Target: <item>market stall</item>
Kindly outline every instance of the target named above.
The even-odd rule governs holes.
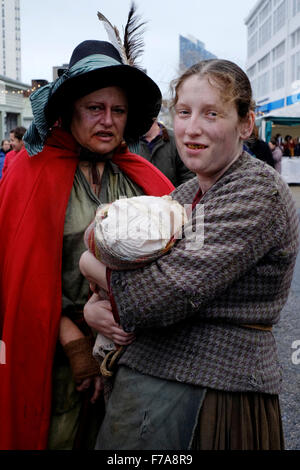
[[[281,175],[284,180],[289,184],[300,184],[300,158],[298,157],[283,157],[282,160],[282,164]]]
[[[280,134],[283,138],[287,135],[290,135],[294,138],[300,138],[300,101],[293,104],[277,110],[275,110],[267,114],[257,117],[255,122],[258,129],[259,136],[263,141],[269,142],[271,138],[277,134]]]

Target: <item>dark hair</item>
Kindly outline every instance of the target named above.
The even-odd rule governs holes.
[[[206,77],[211,85],[217,87],[221,92],[222,99],[226,102],[231,101],[235,103],[238,114],[241,119],[245,118],[251,110],[255,110],[255,103],[253,99],[251,85],[248,77],[244,71],[241,68],[231,61],[219,59],[211,59],[202,61],[194,65],[184,72],[178,79],[174,80],[171,84],[173,91],[173,100],[170,108],[174,108],[178,100],[178,92],[181,86],[186,79],[194,75],[198,75],[200,77]]]
[[[20,126],[13,129],[10,132],[14,134],[14,137],[18,139],[18,140],[22,140],[24,135],[26,131],[26,128],[21,126]]]
[[[274,137],[273,136],[270,140],[270,143],[275,146],[278,146],[278,140]]]

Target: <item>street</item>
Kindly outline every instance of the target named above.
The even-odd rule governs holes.
[[[283,368],[283,380],[282,391],[280,395],[280,399],[285,439],[285,444],[286,450],[300,450],[300,410],[299,406],[300,384],[300,324],[299,317],[300,295],[300,253],[297,259],[290,295],[287,302],[282,312],[280,323],[274,327],[274,335],[277,341],[279,357],[280,362]],[[300,185],[291,185],[290,188],[294,197],[300,218]]]

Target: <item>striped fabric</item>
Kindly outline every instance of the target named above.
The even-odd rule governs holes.
[[[136,330],[137,338],[125,351],[119,362],[143,373],[167,379],[228,391],[255,391],[273,394],[280,393],[281,369],[278,361],[275,341],[272,332],[243,327],[242,323],[273,325],[278,322],[281,310],[287,299],[299,244],[298,217],[290,190],[275,170],[244,152],[222,177],[203,197],[200,203],[204,208],[204,244],[190,250],[187,237],[180,239],[170,253],[150,265],[135,271],[112,272],[111,285],[123,329],[129,332]],[[191,204],[199,187],[197,177],[176,189],[171,195],[182,204]],[[202,213],[194,212],[186,232],[194,225],[197,233],[203,220]]]

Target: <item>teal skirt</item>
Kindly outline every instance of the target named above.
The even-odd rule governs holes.
[[[258,393],[236,393],[213,390],[178,382],[169,381],[145,375],[120,365],[114,380],[112,392],[107,404],[105,416],[96,441],[96,450],[284,450],[284,443],[278,396]]]

